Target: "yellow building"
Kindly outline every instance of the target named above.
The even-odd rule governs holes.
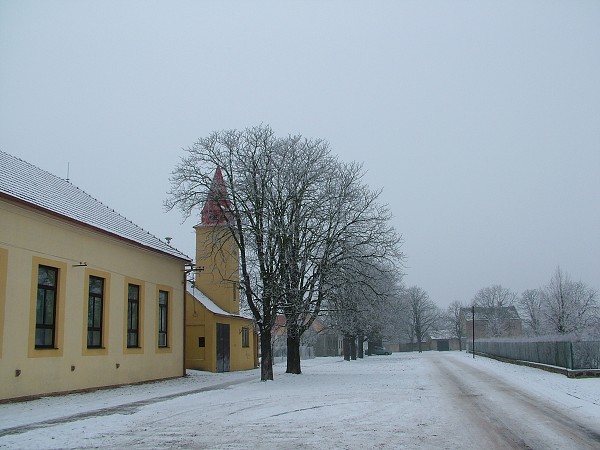
[[[217,372],[235,371],[255,368],[258,364],[257,345],[257,337],[254,331],[253,320],[240,316],[239,279],[239,251],[229,228],[230,215],[226,189],[220,168],[217,168],[209,195],[203,207],[200,224],[196,226],[196,266],[202,270],[196,272],[195,282],[188,286],[186,300],[186,342],[185,356],[187,368]]]
[[[185,374],[183,349],[184,307],[183,273],[188,257],[115,212],[68,182],[12,156],[0,151],[0,400],[176,377]]]

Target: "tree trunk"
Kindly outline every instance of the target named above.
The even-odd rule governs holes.
[[[260,343],[261,341],[261,381],[273,380],[273,356],[271,342],[271,331],[261,330]]]
[[[357,353],[358,358],[363,359],[364,357],[364,341],[362,337],[359,338],[358,346],[357,351],[358,349],[358,355]]]
[[[351,358],[352,360],[356,360],[357,359],[356,350],[356,336],[352,336],[350,339],[350,348]]]
[[[343,340],[343,352],[344,360],[349,361],[350,361],[350,339],[348,335],[344,335]]]
[[[290,329],[288,329],[287,338],[287,368],[286,373],[297,374],[301,374],[300,346],[300,337]]]

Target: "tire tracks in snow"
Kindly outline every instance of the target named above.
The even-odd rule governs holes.
[[[122,414],[126,415],[135,413],[145,406],[166,401],[180,397],[227,388],[231,386],[248,382],[257,379],[253,376],[234,380],[190,390],[136,401],[124,404],[97,409],[42,421],[3,429],[0,430],[0,437],[11,435],[20,434],[33,430],[77,421],[95,417],[107,416],[115,414]]]
[[[543,448],[596,449],[600,448],[600,430],[581,423],[567,411],[552,405],[551,403],[507,383],[489,373],[453,358],[437,358],[429,359],[440,373],[440,383],[455,400],[461,411],[466,413],[470,423],[488,439],[486,447],[493,448],[507,448],[532,449]]]

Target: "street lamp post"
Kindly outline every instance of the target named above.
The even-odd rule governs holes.
[[[475,357],[475,307],[473,304],[472,309],[472,348],[473,360]]]
[[[197,266],[192,262],[184,264],[183,275],[183,334],[182,338],[183,350],[183,376],[186,376],[185,345],[186,347],[186,329],[187,325],[186,314],[186,306],[187,280],[187,276],[191,273],[197,273],[204,270],[204,267],[200,266]]]

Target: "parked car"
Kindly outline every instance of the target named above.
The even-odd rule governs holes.
[[[373,355],[391,355],[391,352],[387,351],[385,348],[378,346],[374,346],[370,354]]]

